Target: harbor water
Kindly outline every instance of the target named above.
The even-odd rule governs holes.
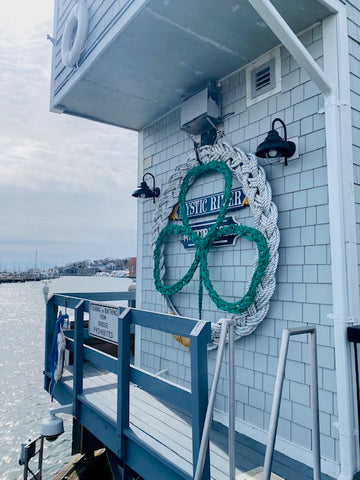
[[[43,389],[45,307],[43,293],[43,282],[27,282],[26,283],[0,284],[0,480],[18,480],[23,478],[23,468],[18,464],[21,443],[38,437],[42,421],[48,414],[48,410],[51,406],[49,396]],[[50,293],[104,291],[127,291],[132,281],[126,278],[92,277],[62,277],[49,282]],[[70,415],[61,415],[64,420],[65,432],[55,443],[44,442],[43,480],[49,480],[69,461],[71,454],[71,434],[72,420]]]

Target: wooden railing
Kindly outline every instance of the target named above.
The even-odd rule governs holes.
[[[207,322],[131,308],[119,307],[118,328],[118,358],[113,357],[86,345],[84,341],[88,336],[88,331],[84,326],[84,313],[89,313],[91,302],[126,300],[130,292],[123,292],[119,294],[110,293],[54,295],[48,300],[46,318],[45,375],[45,390],[49,389],[50,377],[48,361],[59,306],[74,310],[74,330],[66,332],[67,348],[73,352],[73,380],[72,399],[58,386],[55,391],[55,397],[60,403],[73,402],[73,415],[119,458],[126,463],[129,449],[137,449],[140,457],[147,447],[132,433],[129,423],[129,388],[130,382],[139,386],[144,390],[176,408],[180,408],[190,414],[192,419],[192,446],[194,475],[198,457],[208,399],[207,344],[210,340],[210,324]],[[190,389],[174,384],[130,364],[130,330],[132,325],[152,329],[191,338],[190,353],[191,385]],[[84,360],[93,362],[97,366],[117,375],[118,380],[117,403],[117,419],[116,424],[98,408],[86,401],[83,391]],[[176,465],[165,465],[172,479],[191,478]],[[209,450],[207,452],[203,480],[210,478]],[[134,470],[137,465],[130,465]]]

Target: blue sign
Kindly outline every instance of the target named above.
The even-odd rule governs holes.
[[[223,192],[213,194],[185,201],[186,210],[188,218],[193,218],[219,213],[224,194]],[[231,190],[231,197],[227,211],[230,211],[242,208],[249,205],[248,200],[241,188],[239,187]],[[170,219],[174,220],[181,219],[179,206],[177,205],[172,214]]]
[[[201,237],[205,237],[211,227],[215,224],[215,220],[207,220],[209,221],[197,222],[190,224],[191,227],[194,232]],[[215,239],[212,245],[213,247],[220,246],[227,246],[234,245],[237,237],[237,235],[225,235],[216,239]],[[185,249],[189,249],[195,247],[194,243],[185,235],[181,241]],[[239,223],[232,217],[226,217],[220,225],[221,227],[234,224],[239,225]]]

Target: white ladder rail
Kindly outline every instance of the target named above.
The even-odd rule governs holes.
[[[229,480],[235,480],[235,378],[234,355],[234,321],[229,319],[224,319],[222,325],[216,360],[214,375],[209,398],[204,424],[195,474],[194,480],[200,480],[202,476],[211,426],[216,394],[220,375],[221,366],[226,340],[226,336],[228,331],[229,355],[229,387],[228,391],[229,399],[229,425],[228,432],[229,454]]]

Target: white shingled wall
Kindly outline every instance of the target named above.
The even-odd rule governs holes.
[[[296,327],[309,323],[317,325],[318,342],[320,414],[322,456],[329,460],[329,470],[335,471],[338,460],[337,433],[333,425],[337,418],[334,348],[331,320],[326,315],[332,311],[329,235],[329,220],[324,115],[318,112],[323,108],[323,100],[314,84],[283,47],[281,53],[281,92],[250,107],[246,106],[246,73],[244,68],[223,80],[221,88],[222,115],[230,114],[224,122],[224,132],[232,144],[247,152],[253,152],[269,131],[273,118],[280,117],[285,121],[288,129],[288,138],[298,137],[298,151],[301,157],[289,161],[289,166],[278,165],[265,167],[267,177],[273,189],[273,201],[278,206],[281,238],[277,285],[266,319],[254,333],[236,343],[236,413],[239,430],[263,441],[268,428],[282,329]],[[309,348],[305,338],[291,339],[278,434],[286,453],[294,455],[294,445],[299,446],[298,452],[311,449],[311,426]],[[143,130],[143,157],[146,165],[152,164],[147,170],[154,174],[160,188],[164,189],[176,166],[183,163],[192,152],[192,143],[184,132],[180,130],[180,111],[176,110]],[[245,240],[240,240],[235,246],[213,249],[209,255],[210,274],[218,293],[230,302],[241,297],[251,276],[255,249]],[[154,372],[167,368],[166,379],[188,385],[189,381],[189,364],[188,351],[168,335],[148,330],[141,334],[141,366]],[[143,203],[143,215],[142,308],[161,311],[161,296],[155,290],[153,280],[153,260],[150,234],[155,205],[149,201]],[[171,283],[184,275],[193,258],[193,251],[185,250],[178,239],[171,238],[167,247],[167,279]],[[183,316],[198,317],[198,278],[196,273],[194,280],[172,299]],[[223,183],[220,175],[212,174],[201,179],[188,191],[187,199],[221,191]],[[322,67],[322,28],[318,25],[303,34],[301,40]],[[227,382],[224,368],[215,407],[219,410],[218,419],[227,409]],[[205,292],[203,318],[214,322],[223,316],[223,312],[218,311]],[[252,212],[247,208],[230,213],[241,223],[252,225]],[[214,367],[215,352],[209,354],[210,374]]]

